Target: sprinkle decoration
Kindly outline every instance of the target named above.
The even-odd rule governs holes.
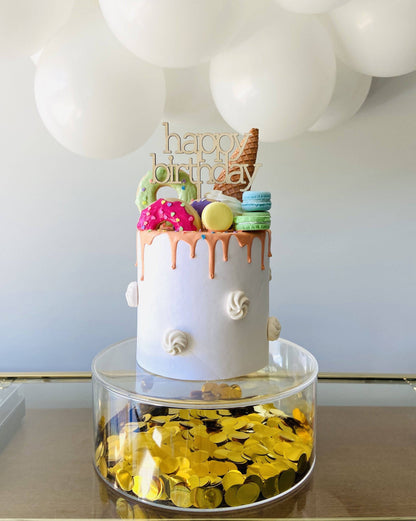
[[[249,504],[276,496],[290,489],[304,477],[310,468],[314,452],[314,432],[305,412],[297,408],[287,414],[271,403],[245,407],[206,409],[177,409],[145,405],[126,407],[107,421],[103,416],[99,422],[95,443],[95,464],[102,477],[114,487],[136,499],[144,499],[155,503],[186,508],[209,509],[233,507]],[[241,390],[238,385],[218,384],[211,382],[204,385],[201,390],[193,392],[194,397],[200,398],[202,407],[205,400],[233,400],[241,397]]]
[[[141,212],[137,226],[139,230],[147,229],[156,230],[160,227],[165,230],[167,225],[170,229],[179,232],[181,226],[184,231],[197,231],[197,229],[201,224],[193,221],[196,219],[189,220],[190,213],[195,212],[193,208],[189,206],[188,208],[178,201],[167,201],[163,199],[159,199],[153,203]]]

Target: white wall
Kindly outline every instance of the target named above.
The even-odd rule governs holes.
[[[322,371],[416,372],[416,355],[414,330],[416,281],[415,267],[416,123],[416,74],[376,82],[363,110],[347,124],[324,134],[307,134],[291,141],[261,145],[259,159],[263,163],[254,188],[273,191],[273,242],[271,310],[283,323],[283,336],[308,347],[317,357]],[[162,126],[142,149],[119,160],[101,161],[78,157],[65,150],[47,133],[37,115],[32,92],[34,66],[28,59],[0,64],[0,141],[1,145],[0,234],[0,371],[88,370],[93,355],[107,345],[135,334],[135,311],[125,304],[124,293],[127,283],[135,278],[135,227],[138,215],[134,203],[137,182],[150,166],[149,152],[163,152]]]

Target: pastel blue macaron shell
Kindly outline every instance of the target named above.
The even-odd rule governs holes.
[[[271,202],[257,202],[253,201],[247,202],[243,201],[242,204],[242,209],[249,212],[251,211],[255,212],[256,211],[266,211],[270,209],[271,207]]]
[[[271,194],[270,192],[260,191],[244,191],[243,194],[242,200],[245,201],[250,202],[254,200],[257,201],[270,201],[271,199]]]

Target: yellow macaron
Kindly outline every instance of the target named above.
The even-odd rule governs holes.
[[[228,205],[224,203],[220,202],[212,202],[204,208],[201,217],[203,226],[210,231],[225,231],[229,229],[233,223],[233,215],[232,211]]]

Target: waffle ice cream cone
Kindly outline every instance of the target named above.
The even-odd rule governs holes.
[[[254,128],[250,130],[249,136],[245,143],[243,150],[241,152],[240,148],[236,149],[232,155],[229,162],[229,172],[231,181],[237,182],[241,176],[241,172],[240,165],[249,165],[247,168],[251,176],[253,175],[254,167],[256,160],[258,145],[258,129]],[[229,183],[225,183],[226,175],[224,170],[218,175],[217,182],[214,186],[214,190],[219,190],[223,193],[228,196],[234,197],[241,201],[243,192],[249,184],[249,179],[243,170],[243,181],[237,184]],[[231,173],[236,172],[235,175]]]

